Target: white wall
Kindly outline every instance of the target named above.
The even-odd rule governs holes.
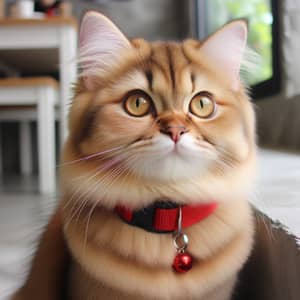
[[[142,37],[148,39],[181,39],[187,36],[189,30],[188,25],[188,8],[189,0],[138,0],[114,1],[112,0],[103,2],[108,4],[94,4],[88,1],[73,0],[75,14],[80,18],[84,12],[91,9],[100,11],[109,17],[121,28],[123,32],[131,37]]]

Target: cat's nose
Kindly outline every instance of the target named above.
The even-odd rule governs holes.
[[[170,125],[163,128],[161,128],[161,132],[166,134],[169,135],[174,142],[175,143],[177,143],[180,139],[181,136],[188,131],[184,125]]]

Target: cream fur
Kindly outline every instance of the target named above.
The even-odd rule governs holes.
[[[143,40],[132,40],[129,47],[123,35],[102,16],[96,21],[115,46],[127,44],[118,52],[119,47],[112,47],[111,57],[118,56],[118,63],[105,64],[105,72],[94,62],[89,61],[109,44],[99,45],[101,37],[91,21],[98,17],[94,13],[84,19],[88,29],[92,27],[96,40],[89,36],[89,30],[83,30],[83,48],[94,51],[90,57],[83,57],[89,64],[83,64],[83,76],[91,74],[92,89],[87,77],[79,80],[70,113],[70,135],[64,147],[61,179],[64,213],[64,232],[73,260],[70,278],[70,292],[74,300],[97,299],[153,299],[230,300],[238,274],[250,253],[254,231],[251,210],[247,201],[251,193],[256,164],[255,123],[252,106],[239,79],[237,70],[240,66],[245,44],[246,31],[242,21],[226,26],[205,42],[187,41],[180,43],[149,43]],[[219,203],[217,210],[205,220],[186,229],[190,241],[188,249],[195,261],[193,268],[185,274],[177,274],[172,271],[172,262],[176,254],[171,234],[153,234],[124,223],[113,213],[113,209],[118,203],[133,209],[144,208],[158,199],[169,199],[179,204],[205,203],[215,201]],[[130,116],[124,109],[123,102],[128,92],[137,89],[142,90],[150,97],[155,111],[139,118]],[[217,111],[212,118],[200,118],[189,112],[189,102],[201,91],[208,91],[213,95]],[[217,41],[233,43],[237,38],[239,42],[235,51],[238,55],[232,67],[228,51],[216,59],[207,59],[200,52],[216,46]],[[188,129],[177,145],[171,142],[162,125],[178,124]]]
[[[189,253],[193,255],[196,262],[192,270],[185,274],[174,274],[171,267],[175,253],[171,234],[161,235],[149,233],[137,228],[125,224],[113,214],[100,209],[94,212],[88,222],[88,211],[83,213],[83,217],[68,224],[65,229],[65,233],[74,258],[78,262],[82,269],[77,269],[73,280],[80,281],[83,275],[92,287],[87,294],[96,300],[102,288],[110,290],[110,298],[104,299],[115,299],[113,294],[129,294],[141,299],[206,299],[206,295],[214,290],[217,286],[225,284],[229,278],[235,278],[237,273],[248,256],[251,248],[253,230],[251,225],[252,217],[248,204],[242,200],[235,203],[221,205],[214,214],[204,221],[189,228],[185,231],[190,239]],[[73,295],[80,294],[81,284],[72,285]],[[227,296],[219,299],[230,299],[231,289]],[[86,231],[87,225],[90,229]],[[99,283],[101,287],[97,289]]]

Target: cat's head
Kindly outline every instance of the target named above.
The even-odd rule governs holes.
[[[66,191],[111,207],[121,203],[134,208],[146,205],[157,199],[170,199],[177,202],[222,201],[231,196],[245,193],[251,183],[255,156],[254,117],[253,110],[239,75],[247,38],[247,25],[242,19],[229,23],[204,41],[188,40],[181,43],[159,42],[151,43],[141,39],[130,40],[109,20],[97,12],[88,12],[83,19],[80,34],[80,76],[70,114],[69,137],[64,150],[63,185]]]

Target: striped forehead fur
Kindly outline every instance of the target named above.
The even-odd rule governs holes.
[[[190,64],[197,63],[197,61],[191,59],[184,49],[186,44],[190,44],[191,39],[186,42],[178,43],[174,42],[164,43],[160,42],[151,44],[143,40],[140,39],[131,41],[134,47],[131,49],[123,50],[112,64],[105,61],[106,66],[104,69],[102,64],[93,63],[93,61],[101,61],[104,57],[92,56],[88,56],[88,51],[82,52],[78,60],[79,65],[84,65],[85,67],[80,69],[79,77],[92,76],[99,79],[99,89],[102,84],[107,86],[107,84],[116,82],[125,74],[130,73],[130,70],[138,69],[143,70],[151,88],[153,80],[152,70],[158,70],[172,84],[174,89],[176,89],[176,75],[181,69]],[[257,66],[260,58],[256,52],[251,48],[246,46],[241,63],[240,71],[241,81],[245,88],[247,85],[247,78],[257,70]],[[205,62],[198,59],[198,64],[201,62],[205,67]],[[194,75],[191,71],[192,82],[194,79]],[[198,43],[196,40],[192,42]]]

